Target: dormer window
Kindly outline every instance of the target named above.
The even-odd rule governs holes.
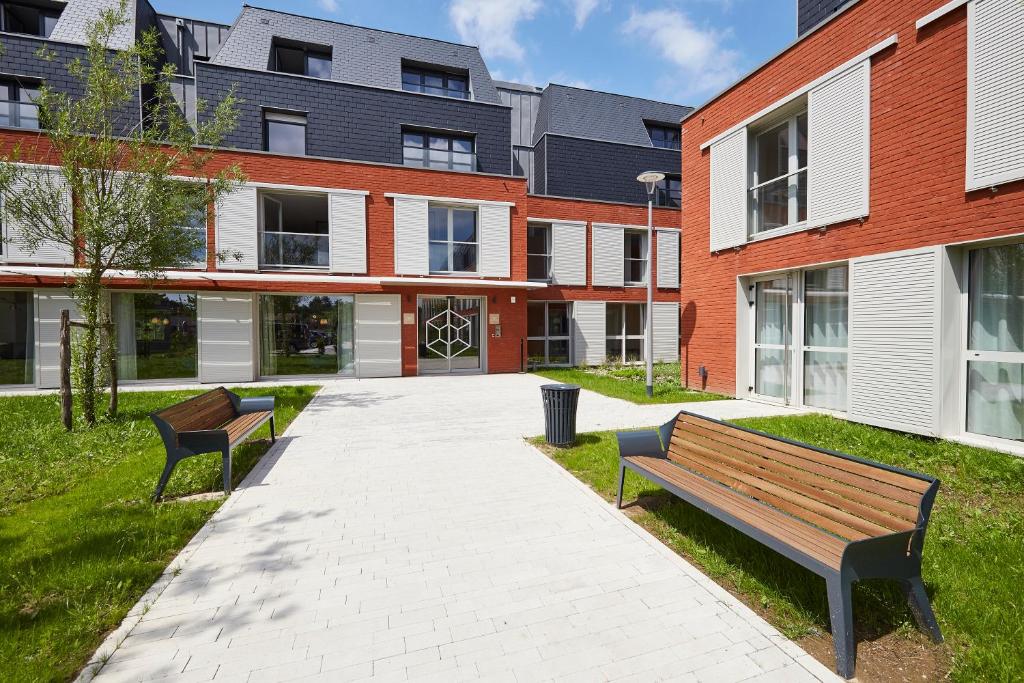
[[[271,69],[278,72],[324,79],[330,79],[332,58],[331,48],[304,44],[296,42],[274,40]]]
[[[680,131],[679,127],[647,123],[646,126],[653,146],[657,148],[680,150],[681,144]]]
[[[49,37],[61,14],[62,5],[48,2],[42,3],[24,3],[2,2],[0,6],[0,31],[37,36]]]
[[[403,64],[402,71],[402,86],[403,90],[460,99],[470,99],[468,74],[462,73],[450,72],[435,68]]]

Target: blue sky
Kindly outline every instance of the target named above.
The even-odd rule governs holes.
[[[796,0],[668,0],[624,2],[609,0],[444,0],[435,2],[400,0],[249,0],[250,4],[372,27],[479,45],[495,78],[540,84],[555,82],[686,104],[697,105],[794,40]],[[150,0],[160,12],[231,23],[241,8],[241,0]]]

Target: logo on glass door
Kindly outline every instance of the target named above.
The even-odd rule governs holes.
[[[426,321],[427,335],[426,347],[441,357],[450,360],[470,349],[472,345],[471,341],[472,321],[449,308],[434,316]]]

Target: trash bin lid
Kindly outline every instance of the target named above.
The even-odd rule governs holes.
[[[556,384],[550,384],[542,385],[541,389],[545,391],[571,391],[581,389],[580,385],[561,383]]]

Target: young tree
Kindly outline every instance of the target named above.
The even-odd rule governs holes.
[[[119,8],[104,10],[88,28],[85,58],[71,61],[67,67],[72,80],[81,84],[82,95],[75,97],[43,85],[36,100],[42,131],[34,142],[15,146],[0,158],[0,190],[6,219],[19,225],[21,242],[32,252],[47,242],[60,245],[75,254],[76,268],[73,291],[84,325],[78,361],[84,419],[90,425],[95,424],[97,396],[101,390],[99,359],[103,343],[105,278],[110,271],[134,271],[144,278],[157,279],[162,270],[190,265],[195,252],[204,247],[206,238],[189,225],[198,212],[205,216],[209,207],[244,178],[235,165],[215,167],[212,150],[236,124],[238,102],[232,92],[193,128],[185,119],[172,96],[173,65],[159,65],[159,42],[155,30],[144,32],[130,48],[110,50],[111,38],[128,23],[126,1],[121,0]],[[43,57],[53,60],[53,54],[43,51]]]

